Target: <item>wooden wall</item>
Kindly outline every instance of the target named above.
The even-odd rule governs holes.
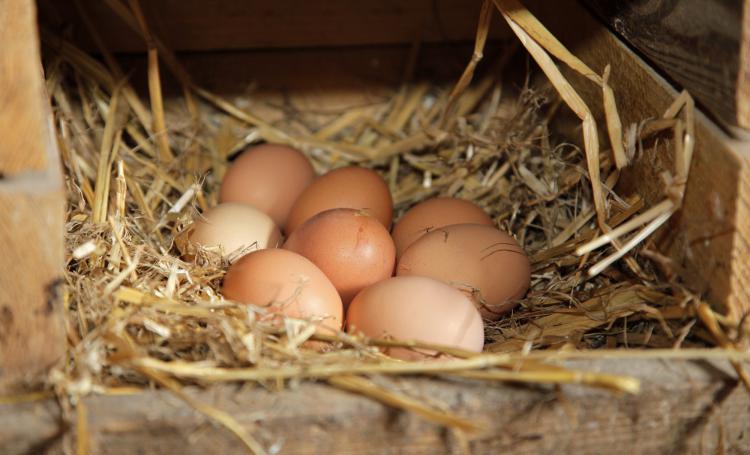
[[[175,51],[198,51],[263,48],[349,46],[410,43],[416,40],[427,42],[473,41],[481,2],[477,0],[336,0],[316,1],[294,0],[150,0],[141,2],[148,20],[155,33]],[[82,4],[96,19],[96,25],[110,49],[116,52],[142,52],[144,48],[143,40],[126,27],[107,5],[109,0],[82,0]],[[45,16],[74,25],[73,33],[88,49],[94,49],[81,23],[73,0],[39,0]],[[493,26],[496,36],[509,36],[509,29]]]

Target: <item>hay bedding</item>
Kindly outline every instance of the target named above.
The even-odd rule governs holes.
[[[86,393],[119,393],[154,383],[171,390],[236,434],[252,451],[263,452],[263,447],[228,415],[193,400],[181,392],[182,385],[232,381],[272,381],[317,379],[414,412],[431,421],[470,431],[476,424],[416,401],[372,378],[377,374],[462,375],[476,379],[541,383],[582,383],[635,393],[639,384],[631,378],[571,371],[546,362],[559,358],[609,356],[616,347],[681,348],[711,345],[723,336],[722,318],[674,282],[666,281],[662,270],[645,257],[657,257],[646,235],[628,255],[590,277],[591,268],[617,250],[611,246],[575,253],[603,232],[649,212],[640,199],[623,200],[613,191],[620,167],[659,138],[683,157],[691,149],[691,113],[681,113],[677,135],[668,129],[649,134],[648,123],[620,126],[607,76],[594,74],[508,1],[496,3],[547,78],[532,77],[516,96],[505,92],[498,70],[469,84],[480,56],[494,4],[484,2],[474,58],[456,86],[414,84],[402,86],[383,102],[339,113],[322,123],[318,112],[296,111],[273,124],[193,84],[175,57],[149,31],[136,2],[108,4],[146,39],[149,49],[149,102],[141,100],[104,46],[102,61],[92,58],[49,31],[44,31],[47,83],[52,100],[68,195],[67,227],[66,302],[69,356],[49,380],[72,420],[75,398]],[[382,356],[376,346],[423,346],[410,340],[367,340],[346,335],[320,336],[304,321],[288,320],[282,328],[268,323],[262,310],[223,300],[217,291],[227,264],[203,251],[194,264],[180,260],[177,245],[185,228],[198,213],[212,204],[230,155],[257,141],[284,142],[304,150],[320,171],[352,163],[377,169],[390,184],[397,217],[418,201],[441,194],[469,199],[484,207],[502,229],[512,232],[529,253],[533,269],[531,290],[511,316],[486,326],[486,353],[478,356],[438,346],[429,347],[455,355],[454,361],[400,362]],[[603,88],[611,148],[600,153],[593,116],[560,74],[547,51]],[[166,66],[177,76],[185,93],[182,102],[165,113],[158,71]],[[678,209],[687,167],[679,162],[656,220]],[[321,353],[301,347],[309,338],[330,341],[331,348]],[[572,116],[566,105],[584,122],[575,129],[559,129]],[[694,355],[684,350],[659,352],[666,356]]]

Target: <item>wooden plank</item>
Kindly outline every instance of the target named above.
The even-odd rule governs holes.
[[[412,53],[408,45],[396,46],[374,46],[345,48],[287,49],[271,51],[249,50],[180,54],[180,61],[197,84],[238,103],[271,123],[289,116],[290,109],[318,113],[319,122],[308,123],[307,128],[318,128],[347,110],[367,107],[390,99],[406,79]],[[463,70],[472,52],[471,44],[432,44],[422,46],[418,58],[419,63],[407,79],[415,84],[424,82],[436,86],[450,87]],[[146,94],[146,60],[143,55],[126,55],[120,59],[137,91]],[[184,105],[183,93],[176,81],[165,71],[163,75],[166,111],[175,110],[179,113]],[[487,49],[485,57],[488,62],[496,62],[503,48]],[[523,84],[522,76],[509,81],[510,77],[503,77],[512,91],[514,83]]]
[[[737,320],[750,310],[750,156],[750,143],[732,139],[702,114],[697,113],[695,151],[682,211],[674,217],[667,230],[662,232],[661,248],[670,256],[683,284]],[[608,63],[612,66],[611,84],[617,97],[624,127],[649,117],[659,117],[676,96],[675,90],[638,57],[573,1],[564,1],[560,7],[570,12],[563,17],[545,8],[535,9],[544,23],[576,55],[600,74]],[[621,190],[635,190],[651,204],[664,197],[659,172],[672,168],[671,157],[665,155],[663,146],[658,155],[646,154],[623,174]],[[602,113],[602,91],[587,80],[568,71],[566,75],[601,119]]]
[[[39,64],[39,45],[37,35],[35,2],[28,0],[1,0],[0,5],[0,41],[3,47],[0,53],[0,133],[2,137],[0,144],[0,177],[11,176],[30,170],[43,170],[47,167],[45,140],[37,134],[40,125],[45,121],[42,102],[43,97],[43,81],[40,76],[41,68]]]
[[[152,0],[141,2],[154,32],[176,51],[188,51],[230,49],[338,46],[411,43],[418,39],[423,42],[470,41],[474,37],[480,5],[480,0],[421,0],[404,2],[399,0],[372,1],[368,0],[335,0],[322,2],[316,1],[282,0],[278,1],[252,0],[240,2],[233,0]],[[143,52],[145,43],[121,22],[101,0],[85,0],[84,4],[94,17],[98,28],[110,48],[118,52]],[[39,5],[48,18],[59,17],[58,22],[75,24],[74,37],[90,50],[96,50],[77,16],[72,0],[42,0]],[[494,27],[498,36],[509,36],[506,28]]]
[[[0,181],[0,245],[4,246],[0,260],[0,391],[20,387],[28,383],[34,383],[43,378],[38,376],[58,360],[65,351],[66,343],[63,327],[62,300],[64,285],[62,275],[63,253],[64,198],[60,176],[52,172]]]
[[[750,449],[750,420],[746,419],[750,395],[737,383],[724,363],[646,360],[608,361],[570,363],[577,367],[635,376],[642,381],[643,389],[639,395],[616,395],[603,391],[566,385],[557,393],[553,387],[523,387],[458,380],[405,378],[394,381],[402,391],[485,425],[484,431],[467,436],[472,453],[561,454],[635,453],[644,454],[679,453],[715,453],[722,446],[727,453],[747,453]],[[230,413],[268,447],[274,446],[283,453],[307,454],[328,453],[350,454],[383,453],[448,453],[457,447],[457,437],[413,415],[395,411],[370,400],[320,384],[304,383],[279,393],[262,387],[213,386],[208,390],[189,388],[190,396]],[[91,396],[84,398],[92,454],[239,453],[240,447],[236,438],[184,404],[166,391],[150,391],[136,395],[114,396]],[[0,406],[0,444],[6,454],[26,453],[49,442],[52,448],[48,453],[60,453],[59,407],[52,401]]]
[[[750,3],[746,0],[743,4],[740,43],[739,68],[738,72],[736,96],[738,124],[747,129],[750,124]]]
[[[0,390],[9,390],[40,379],[39,375],[60,358],[66,347],[62,311],[62,281],[65,196],[63,190],[56,145],[52,134],[51,115],[45,95],[35,25],[33,0],[6,0],[0,3],[0,35],[5,36],[4,51],[0,53],[0,92],[4,102],[0,112],[0,167],[4,174],[0,180],[0,242],[3,251],[0,257]]]
[[[720,120],[730,126],[750,127],[750,88],[747,81],[748,59],[741,57],[741,47],[746,48],[750,43],[745,42],[743,33],[748,33],[747,27],[743,28],[743,12],[747,14],[747,1],[724,0],[711,2],[710,9],[704,0],[685,0],[677,2],[664,0],[628,1],[586,0],[587,4],[626,41],[645,55],[656,67],[673,80],[690,91],[699,103]]]

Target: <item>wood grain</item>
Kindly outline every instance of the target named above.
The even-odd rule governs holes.
[[[737,88],[735,96],[737,107],[738,124],[747,129],[750,124],[750,2],[743,1],[740,44],[739,65],[737,81]]]
[[[273,51],[253,50],[193,53],[182,55],[180,60],[194,81],[209,90],[236,101],[257,115],[270,122],[280,121],[295,110],[318,113],[317,120],[307,124],[306,128],[317,129],[348,110],[365,108],[391,99],[404,81],[410,62],[410,46],[368,46],[346,48],[286,49]],[[471,45],[436,44],[422,46],[419,53],[419,62],[407,81],[414,84],[424,83],[449,88],[461,73],[472,51]],[[146,62],[143,56],[123,56],[120,60],[128,70],[136,90],[146,95]],[[165,71],[163,75],[165,100],[168,112],[174,110],[178,112],[184,107],[183,94],[176,81]],[[488,62],[496,62],[502,49],[498,47],[487,51],[485,57]],[[523,75],[513,77],[504,74],[504,82],[513,89],[512,83],[523,84]]]
[[[0,55],[0,133],[2,137],[0,144],[0,177],[16,175],[27,171],[42,170],[48,165],[44,139],[37,134],[39,125],[46,121],[43,112],[43,80],[40,76],[41,68],[39,62],[39,44],[37,35],[35,2],[30,0],[0,0],[0,41],[2,48]]]
[[[62,275],[63,259],[63,239],[64,199],[61,180],[57,169],[53,172],[0,181],[0,244],[4,246],[0,259],[0,391],[6,391],[43,379],[42,373],[60,358],[66,347],[66,342],[63,328],[62,303],[64,284]]]
[[[737,320],[750,310],[750,177],[750,143],[732,139],[703,114],[698,113],[696,120],[696,145],[682,212],[677,213],[666,230],[661,231],[661,249],[670,256],[683,284]],[[617,97],[619,110],[624,126],[652,117],[660,117],[677,93],[669,84],[613,35],[573,2],[565,1],[566,11],[578,11],[562,18],[544,7],[536,10],[541,19],[570,50],[600,74],[608,63],[613,67],[610,82]],[[662,199],[664,194],[659,173],[666,169],[672,169],[672,158],[662,146],[657,154],[646,153],[623,173],[621,192],[636,191],[651,205]],[[565,73],[600,119],[602,115],[602,100],[601,89],[569,71]]]
[[[6,391],[40,379],[40,375],[62,355],[66,345],[63,328],[62,305],[63,230],[65,201],[56,145],[53,138],[50,111],[44,90],[32,0],[5,0],[0,3],[0,35],[5,37],[3,50],[0,54],[0,98],[4,99],[0,111],[0,169],[5,174],[0,180],[0,242],[3,251],[0,257],[0,390]]]
[[[588,5],[625,40],[645,55],[663,73],[693,94],[694,98],[716,117],[729,126],[750,127],[750,115],[747,111],[747,97],[749,89],[745,80],[748,69],[744,65],[749,63],[746,58],[741,58],[740,48],[749,44],[744,42],[743,13],[747,8],[747,1],[723,0],[710,2],[710,8],[704,0],[647,0],[633,1],[585,0]]]
[[[404,378],[394,382],[403,392],[485,425],[485,430],[467,437],[473,453],[562,454],[633,453],[644,454],[681,453],[715,453],[720,445],[728,453],[747,453],[750,449],[750,421],[746,418],[750,395],[732,379],[728,368],[720,363],[648,360],[603,361],[570,363],[577,367],[634,376],[642,380],[643,390],[639,395],[616,395],[603,391],[565,385],[559,393],[549,387],[525,387],[458,380]],[[215,386],[208,390],[190,389],[190,396],[230,413],[268,447],[275,446],[283,453],[305,454],[446,453],[457,450],[457,438],[440,427],[358,396],[315,383],[304,383],[280,393],[254,386]],[[151,391],[136,395],[114,396],[91,396],[84,399],[93,454],[239,453],[238,441],[225,430],[214,425],[166,391]],[[53,448],[47,453],[60,453],[59,409],[53,401],[0,406],[0,443],[6,454],[22,454],[49,441]]]
[[[296,0],[247,0],[240,2],[233,0],[152,0],[142,3],[146,15],[156,35],[165,41],[174,51],[190,51],[263,48],[342,46],[410,43],[420,39],[424,43],[447,41],[471,41],[474,37],[480,4],[480,0],[414,0],[406,2],[398,0],[369,1],[363,0],[304,1]],[[144,48],[143,40],[126,27],[101,0],[85,0],[86,7],[97,20],[97,25],[110,49],[117,52],[142,52]],[[72,0],[41,0],[40,5],[48,17],[58,16],[58,22],[74,24],[73,35],[88,49],[96,51],[76,15]],[[509,36],[506,28],[494,27],[498,36]]]

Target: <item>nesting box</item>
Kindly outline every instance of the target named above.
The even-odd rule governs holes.
[[[640,395],[620,395],[572,386],[565,390],[480,383],[464,378],[449,380],[406,377],[402,389],[428,395],[462,416],[482,422],[478,430],[467,435],[391,410],[387,405],[318,383],[303,383],[290,390],[220,386],[182,390],[184,402],[162,389],[80,397],[76,425],[80,444],[98,453],[144,453],[225,451],[240,448],[241,442],[184,403],[211,403],[233,417],[245,428],[267,433],[284,453],[437,453],[470,448],[479,453],[599,453],[612,450],[641,453],[688,452],[719,449],[749,452],[747,411],[750,398],[738,383],[726,359],[694,361],[685,358],[670,361],[617,359],[577,360],[565,365],[634,377],[642,382]],[[481,2],[433,1],[238,2],[230,0],[176,1],[141,2],[156,34],[182,57],[192,77],[229,95],[247,90],[250,80],[286,88],[270,94],[259,91],[255,95],[274,97],[282,104],[288,96],[311,108],[342,112],[396,85],[414,69],[408,63],[416,45],[442,44],[431,48],[435,78],[464,49],[453,45],[473,41]],[[0,100],[0,243],[4,248],[0,260],[0,391],[17,392],[19,385],[37,384],[64,354],[66,344],[63,290],[65,201],[59,158],[41,64],[37,10],[33,0],[6,0],[0,4]],[[707,115],[695,113],[695,150],[682,206],[662,234],[659,253],[681,283],[737,325],[750,309],[748,237],[750,233],[748,144],[717,126]],[[578,2],[531,2],[530,8],[562,44],[596,72],[612,65],[609,83],[617,96],[623,125],[661,115],[679,94],[662,74],[696,92],[709,113],[732,126],[746,127],[744,36],[738,15],[728,38],[739,52],[727,51],[735,69],[726,80],[736,78],[736,88],[705,89],[701,64],[685,59],[672,66],[671,53],[659,51],[660,33],[632,34],[641,24],[636,13],[613,10],[602,2],[587,2],[612,24],[659,64],[652,68]],[[81,32],[93,23],[110,51],[137,69],[144,44],[137,27],[112,12],[125,3],[115,1],[40,2],[41,23],[75,24],[72,40],[89,53],[101,52],[100,43]],[[0,406],[0,445],[5,453],[35,452],[47,448],[61,451],[67,430],[59,425],[61,410],[55,401],[43,395],[9,399]],[[656,159],[637,159],[623,173],[620,190],[653,205],[662,197],[658,181],[666,163]],[[568,79],[595,112],[601,104],[601,90],[571,72]],[[499,20],[493,25],[490,40],[507,43],[514,35]],[[709,30],[713,11],[689,17]],[[52,39],[44,52],[65,52],[65,45]],[[165,93],[180,93],[179,80],[165,85]],[[671,2],[646,2],[662,14]],[[76,11],[84,7],[91,23],[85,24]],[[123,80],[133,70],[124,67]],[[693,39],[712,39],[711,33]],[[688,16],[683,10],[674,21]]]

